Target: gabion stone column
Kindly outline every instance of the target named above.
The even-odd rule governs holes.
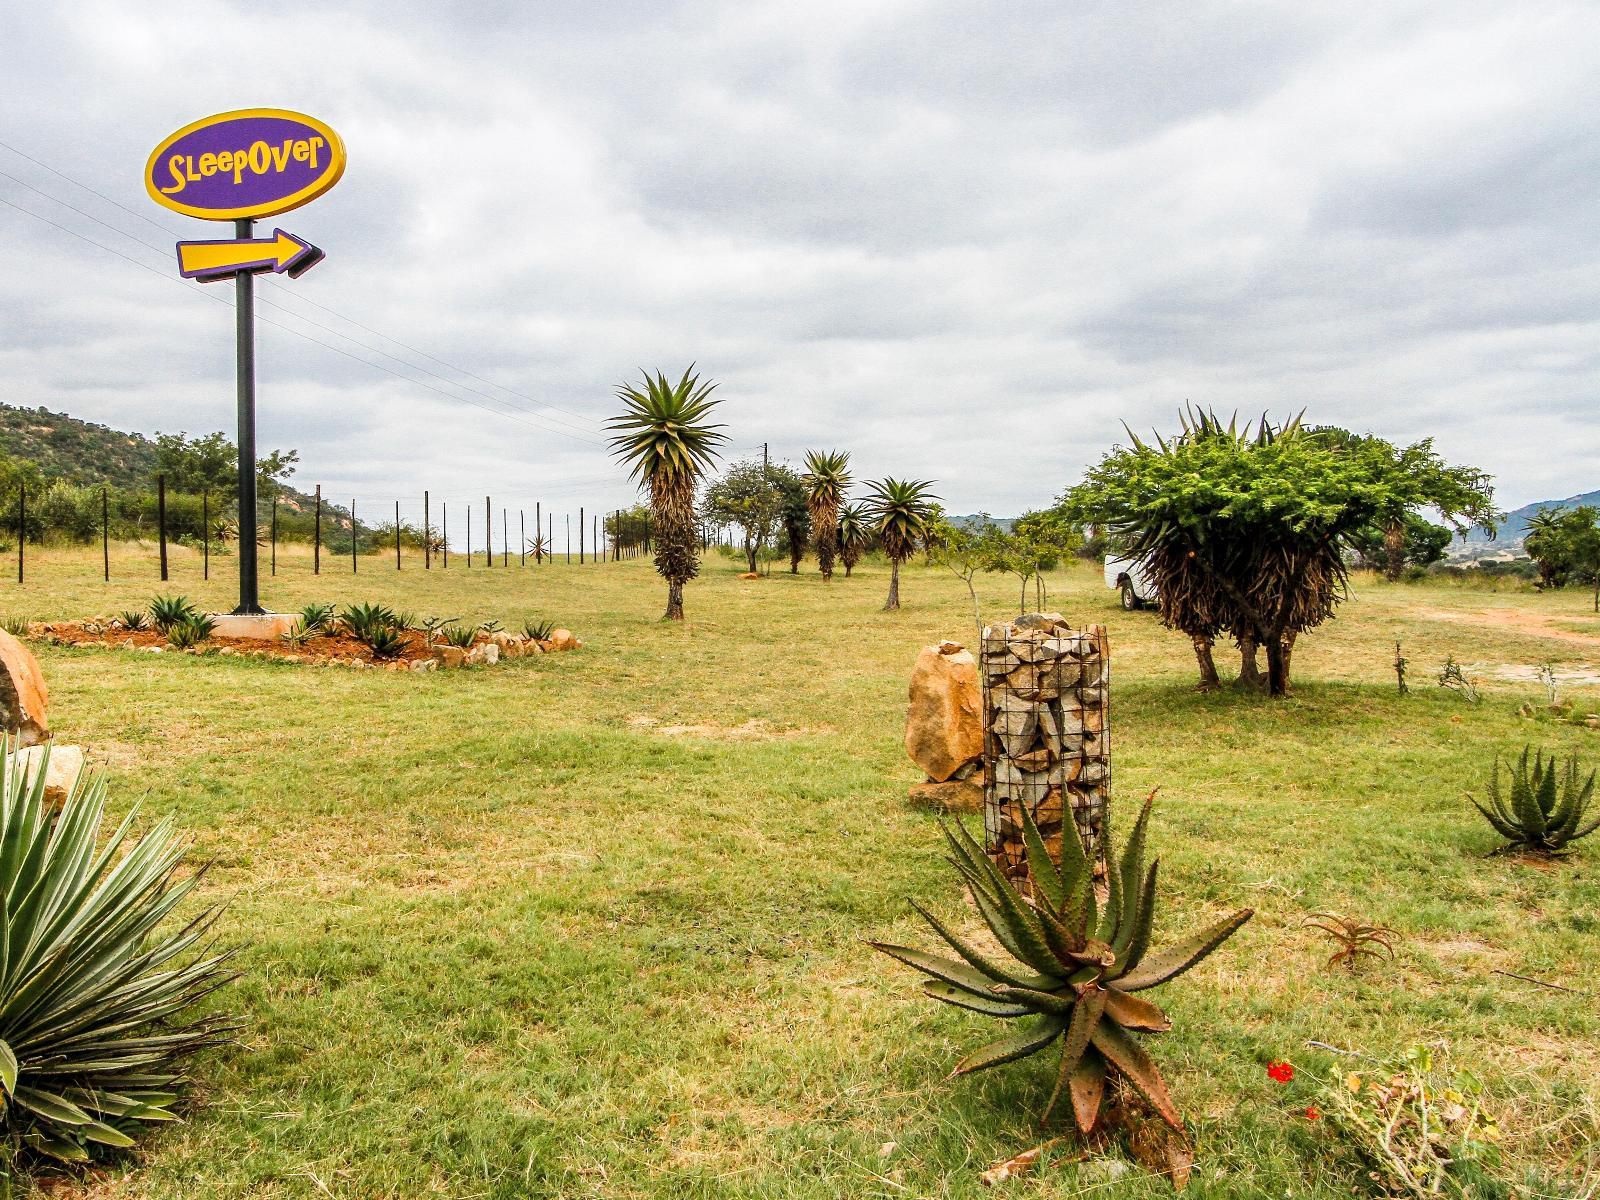
[[[1110,783],[1108,646],[1104,626],[1095,625],[1075,633],[1058,614],[1028,614],[1013,622],[983,629],[981,667],[984,680],[984,817],[987,851],[1008,877],[1026,886],[1029,880],[1020,806],[1027,805],[1053,858],[1060,860],[1062,834],[1068,812],[1099,878],[1104,876],[1105,858],[1102,830]]]

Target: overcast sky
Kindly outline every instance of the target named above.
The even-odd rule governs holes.
[[[163,136],[205,114],[255,105],[298,109],[328,121],[347,141],[350,167],[333,192],[274,221],[326,248],[327,260],[301,279],[263,285],[260,335],[260,441],[301,451],[300,482],[373,505],[495,495],[496,505],[610,508],[633,496],[602,444],[614,386],[646,366],[677,373],[692,360],[719,383],[734,456],[848,448],[858,475],[932,477],[951,511],[1009,514],[1047,503],[1122,432],[1171,426],[1183,401],[1333,422],[1405,442],[1434,435],[1446,456],[1491,470],[1506,506],[1600,487],[1600,4],[1523,1],[1355,4],[930,2],[540,3],[115,3],[0,5],[0,200],[0,398],[145,432],[233,430],[232,287],[179,282],[171,242],[228,233],[156,207],[140,183],[145,158]]]

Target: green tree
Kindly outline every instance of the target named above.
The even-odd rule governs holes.
[[[1407,513],[1400,528],[1401,536],[1397,547],[1392,527],[1373,525],[1357,532],[1351,539],[1351,545],[1363,566],[1382,572],[1393,582],[1406,567],[1427,567],[1444,559],[1448,548],[1455,535],[1451,529],[1434,523],[1415,513]]]
[[[899,480],[887,478],[870,485],[866,503],[877,535],[891,563],[891,581],[884,612],[900,609],[899,588],[899,568],[923,542],[927,533],[930,507],[937,498],[930,492],[932,481]]]
[[[850,578],[854,567],[871,544],[872,534],[869,518],[864,506],[860,504],[844,504],[839,511],[838,536],[841,560],[845,567],[846,578]]]
[[[710,398],[715,382],[701,382],[692,365],[674,385],[659,370],[653,378],[646,372],[643,389],[623,383],[615,391],[625,410],[609,422],[613,452],[649,495],[657,571],[668,582],[668,601],[663,620],[684,620],[683,585],[698,574],[698,548],[695,501],[700,479],[714,463],[716,446],[727,440],[721,425],[707,421],[718,401]]]
[[[169,490],[198,494],[209,491],[221,504],[237,502],[238,462],[237,448],[220,432],[192,438],[181,432],[174,434],[158,434],[156,440],[156,471],[165,476]],[[275,450],[257,459],[258,500],[268,502],[279,494],[298,463],[298,453],[294,450]]]
[[[1543,509],[1530,518],[1523,548],[1539,568],[1539,588],[1560,588],[1574,582],[1595,585],[1595,610],[1600,612],[1600,511],[1591,506],[1580,506],[1570,509]]]
[[[732,465],[707,488],[701,509],[703,518],[716,523],[737,525],[741,531],[743,551],[749,572],[757,571],[762,552],[776,537],[780,529],[787,498],[800,487],[799,477],[786,465],[747,460]]]
[[[799,566],[811,537],[811,521],[806,488],[801,477],[791,472],[793,476],[793,483],[786,479],[780,480],[784,495],[781,519],[783,534],[783,548],[789,556],[791,574],[798,574]]]
[[[1035,591],[1035,611],[1043,611],[1047,602],[1047,592],[1044,582],[1045,573],[1058,567],[1062,558],[1070,554],[1082,541],[1081,531],[1059,513],[1052,511],[1027,513],[1015,522],[1010,534],[995,530],[979,544],[988,556],[984,569],[1018,575],[1021,585],[1019,615],[1026,610],[1028,586],[1032,581]]]
[[[806,503],[818,559],[819,569],[825,581],[831,581],[838,545],[837,530],[840,507],[851,482],[848,451],[807,451],[805,458],[806,471],[803,480],[806,491]]]
[[[1420,509],[1433,508],[1459,529],[1485,515],[1493,496],[1483,475],[1466,468],[1442,468],[1428,441],[1401,451],[1380,439],[1306,429],[1297,418],[1281,425],[1222,423],[1212,412],[1186,412],[1179,435],[1146,443],[1130,433],[1131,445],[1114,447],[1063,499],[1059,509],[1070,522],[1100,525],[1121,551],[1135,558],[1156,583],[1163,622],[1192,636],[1200,662],[1203,687],[1217,682],[1209,661],[1211,640],[1225,633],[1239,641],[1248,680],[1257,645],[1266,653],[1270,694],[1287,694],[1294,638],[1328,618],[1346,593],[1345,555],[1359,531]]]

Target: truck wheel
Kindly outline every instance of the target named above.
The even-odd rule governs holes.
[[[1124,611],[1136,611],[1142,606],[1131,582],[1124,581],[1121,586],[1121,606]]]

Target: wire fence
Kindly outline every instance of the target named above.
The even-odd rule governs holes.
[[[262,576],[277,576],[281,548],[309,554],[312,574],[385,570],[491,570],[562,563],[580,565],[621,562],[651,554],[654,548],[650,516],[640,508],[599,510],[580,504],[575,512],[549,510],[541,500],[513,505],[488,495],[470,500],[438,498],[431,493],[388,501],[336,500],[317,485],[311,496],[277,494],[259,504],[255,533]],[[213,558],[235,556],[237,540],[243,533],[230,495],[169,490],[164,474],[148,498],[99,487],[96,505],[92,489],[77,488],[65,508],[58,493],[20,483],[1,511],[5,524],[0,543],[14,542],[17,584],[43,569],[40,555],[54,546],[100,546],[104,581],[113,581],[113,545],[154,543],[156,572],[161,582],[172,579],[175,546],[198,554],[201,577],[209,580]],[[699,530],[702,549],[735,545],[734,527],[705,525]],[[119,554],[116,565],[125,573],[128,561]]]

